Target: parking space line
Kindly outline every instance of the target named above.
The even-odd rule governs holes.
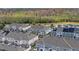
[[[64,42],[72,49],[72,46],[64,39],[66,38],[63,38]]]

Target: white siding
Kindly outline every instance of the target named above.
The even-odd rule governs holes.
[[[24,31],[28,29],[32,27],[30,26],[28,26],[21,29]]]
[[[28,44],[30,45],[31,44],[38,40],[38,36],[34,37],[33,39],[29,40]]]

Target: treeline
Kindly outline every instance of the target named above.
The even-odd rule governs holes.
[[[13,16],[11,17],[24,16],[54,16],[55,14],[55,16],[64,14],[73,15],[79,15],[79,9],[77,8],[43,8],[45,9],[41,8],[22,8],[24,9],[20,8],[14,8],[12,9],[7,8],[3,9],[0,9],[0,16],[5,16],[9,17]]]
[[[64,22],[79,22],[79,20],[78,16],[76,17],[72,16],[72,17],[67,16],[69,17],[65,16],[46,16],[44,17],[40,16],[42,17],[36,16],[38,17],[35,16],[33,17],[0,17],[0,24],[5,24],[18,23],[28,23],[32,24],[41,23],[51,23]],[[74,18],[73,19],[73,17],[74,17]]]
[[[79,22],[79,20],[77,18],[75,21],[75,18],[65,18],[65,19],[62,17],[58,17],[54,16],[56,17],[52,17],[48,16],[50,17],[0,17],[0,29],[1,29],[7,24],[15,23],[19,23],[28,24],[26,23],[32,24],[36,24],[41,23],[39,24],[44,23],[52,23],[65,22]]]
[[[28,23],[32,24],[43,23],[51,23],[64,22],[79,22],[79,9],[62,9],[64,8],[56,9],[48,8],[46,9],[0,9],[0,29],[1,29],[6,25],[4,24],[18,23],[26,23],[24,24]]]
[[[56,22],[56,21],[50,18],[37,17],[1,17],[0,20],[0,24],[4,24],[2,23],[6,24],[17,23],[28,23],[32,24],[35,23],[51,23]]]

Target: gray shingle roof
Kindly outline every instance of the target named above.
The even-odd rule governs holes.
[[[35,37],[36,35],[28,33],[18,32],[10,32],[6,37],[10,38],[8,37],[13,38],[16,40],[24,40],[28,41]]]
[[[27,24],[7,24],[3,29],[3,30],[7,30],[10,31],[12,29],[17,30],[15,29],[25,28],[31,25]]]
[[[4,44],[0,44],[0,49],[3,49],[9,51],[22,51],[26,49],[27,48],[17,47],[13,46],[9,46],[5,44],[3,45]]]
[[[35,29],[38,30],[36,29],[41,30],[45,30],[49,29],[49,27],[42,25],[35,25],[31,27],[33,28],[31,29]]]
[[[19,50],[21,51],[21,50],[24,50],[27,49],[29,45],[28,45],[28,41],[35,37],[36,35],[33,34],[30,34],[30,33],[23,33],[23,32],[11,32],[5,36],[6,36],[2,37],[2,39],[0,39],[1,41],[8,40],[8,44],[0,43],[0,49],[8,50],[8,51],[19,51]],[[15,45],[17,43],[18,46]],[[24,47],[24,45],[27,47]],[[14,42],[14,44],[12,44]],[[10,44],[9,46],[8,44]],[[21,47],[19,45],[21,45]],[[16,42],[16,41],[18,41]],[[25,44],[23,45],[23,44]],[[7,38],[8,38],[8,39]],[[3,39],[4,39],[4,40]]]

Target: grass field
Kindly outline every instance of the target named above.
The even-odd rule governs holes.
[[[67,24],[79,25],[79,22],[61,22],[59,23],[53,23],[56,24],[64,24],[62,25]]]

